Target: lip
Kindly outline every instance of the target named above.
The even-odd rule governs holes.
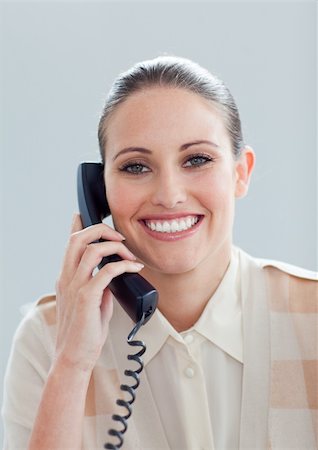
[[[199,214],[188,213],[184,214],[162,215],[154,215],[148,216],[138,221],[141,226],[146,233],[152,237],[158,240],[163,241],[174,241],[184,239],[189,237],[196,233],[203,221],[204,216]],[[147,227],[144,220],[171,220],[180,218],[189,216],[195,216],[199,218],[198,222],[193,226],[187,230],[184,230],[179,232],[169,233],[165,233],[154,231]]]
[[[174,213],[156,214],[151,214],[138,219],[143,221],[150,220],[156,220],[160,221],[178,219],[186,217],[191,216],[201,217],[203,215],[193,212],[182,212],[178,213]]]

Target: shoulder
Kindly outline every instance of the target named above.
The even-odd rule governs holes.
[[[34,302],[25,304],[21,306],[20,311],[23,317],[20,324],[20,328],[33,328],[49,326],[49,327],[56,324],[56,296],[53,294],[49,294],[39,298],[36,302]]]
[[[35,311],[42,316],[42,318],[44,321],[46,325],[51,326],[56,324],[56,297],[54,294],[50,294],[42,297],[35,303]]]
[[[270,296],[270,302],[272,310],[286,311],[304,313],[318,313],[318,273],[293,265],[279,261],[261,258],[256,258],[239,249],[238,250],[241,262],[245,272],[253,276],[258,273],[264,275],[263,279],[266,280],[268,292]]]
[[[264,269],[268,269],[272,268],[277,270],[287,275],[306,280],[314,281],[318,282],[318,273],[316,272],[281,261],[273,260],[258,258],[257,260],[260,267]]]
[[[269,272],[276,272],[281,274],[281,276],[292,277],[299,278],[299,279],[317,282],[318,280],[318,272],[313,271],[297,266],[281,261],[276,260],[257,257],[252,256],[238,247],[235,247],[240,257],[243,262],[248,263],[264,271]]]
[[[51,355],[54,350],[56,334],[56,303],[54,295],[46,295],[35,302],[24,305],[20,308],[23,317],[14,335],[13,344],[15,348],[23,349],[24,353],[30,353],[30,351],[39,351],[41,346],[47,354]]]

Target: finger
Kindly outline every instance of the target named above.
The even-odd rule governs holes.
[[[136,258],[128,249],[124,244],[116,242],[101,242],[103,243],[92,244],[88,245],[83,255],[76,271],[74,275],[73,282],[75,286],[81,286],[90,280],[92,276],[94,270],[102,260],[105,257],[115,254],[119,255],[122,259],[135,260]]]
[[[108,225],[103,223],[92,225],[78,232],[80,238],[83,239],[89,243],[100,239],[109,240],[119,240],[121,241],[125,239],[123,235]]]
[[[80,214],[76,213],[74,213],[71,228],[71,234],[72,234],[79,231],[83,229],[83,225],[81,219]]]
[[[108,326],[112,316],[113,312],[113,298],[112,294],[109,289],[106,288],[103,293],[102,299],[100,307],[101,316],[101,320],[103,329],[104,336],[106,337],[108,332]]]
[[[108,287],[108,286],[112,279],[126,272],[133,273],[138,273],[145,265],[136,262],[125,260],[123,260],[118,262],[106,264],[84,287],[79,290],[81,300],[85,302],[94,301],[98,301],[100,305],[104,290]]]
[[[66,250],[62,265],[61,275],[65,280],[67,282],[71,280],[74,275],[79,264],[82,256],[87,247],[87,245],[102,238],[111,241],[121,241],[124,239],[122,235],[107,225],[102,223],[84,229],[80,229],[71,234]],[[74,229],[80,226],[81,220],[79,214],[74,221]]]
[[[83,229],[83,227],[80,214],[76,213],[74,213],[72,219],[72,221],[70,233],[72,235]],[[60,279],[62,275],[62,274],[66,275],[67,269],[70,269],[68,262],[69,252],[70,240],[66,248],[66,252],[65,252],[61,269]]]

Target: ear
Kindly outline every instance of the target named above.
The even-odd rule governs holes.
[[[235,163],[236,184],[235,185],[235,197],[240,198],[244,197],[247,193],[249,185],[250,179],[255,163],[255,154],[252,148],[246,145],[243,149],[241,154],[239,158]]]

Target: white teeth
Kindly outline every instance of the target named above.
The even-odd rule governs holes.
[[[163,221],[145,221],[146,226],[153,231],[167,233],[173,233],[177,232],[184,231],[192,227],[198,222],[199,218],[198,216],[191,216],[180,219],[174,219],[170,221],[167,220]]]
[[[166,221],[165,221],[162,226],[162,231],[165,232],[170,232],[170,224]]]
[[[179,226],[177,221],[175,220],[173,220],[170,227],[171,231],[171,232],[175,232],[179,230]]]

